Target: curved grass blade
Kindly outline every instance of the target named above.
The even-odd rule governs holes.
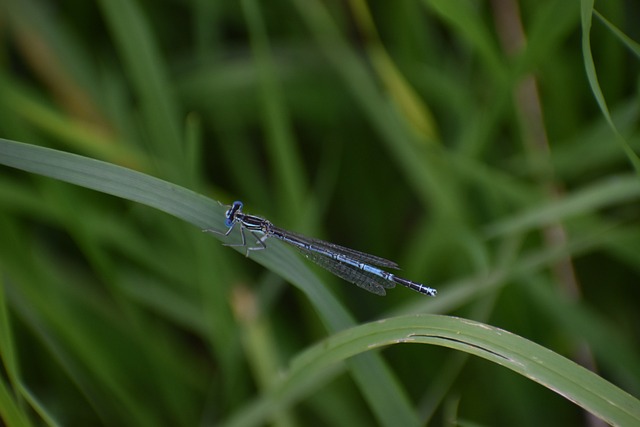
[[[361,325],[334,335],[310,348],[299,355],[274,389],[253,404],[240,410],[237,417],[228,421],[224,427],[231,427],[259,425],[268,420],[271,414],[288,406],[306,396],[336,364],[372,349],[400,343],[414,343],[438,345],[475,355],[505,367],[554,391],[610,424],[615,425],[640,425],[640,401],[616,386],[559,354],[514,334],[489,325],[465,319],[439,315],[415,315],[398,317]]]

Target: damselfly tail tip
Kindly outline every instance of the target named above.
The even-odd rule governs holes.
[[[413,290],[422,294],[434,297],[437,295],[437,290],[435,289],[407,279],[401,278],[393,275],[393,281],[399,284],[409,288]]]
[[[424,287],[423,293],[430,296],[434,297],[437,296],[437,290],[429,287]]]

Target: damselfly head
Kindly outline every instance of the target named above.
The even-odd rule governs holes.
[[[227,227],[231,227],[235,221],[235,217],[238,211],[239,213],[243,207],[243,203],[239,201],[235,201],[227,211],[226,213],[226,217],[225,224]]]

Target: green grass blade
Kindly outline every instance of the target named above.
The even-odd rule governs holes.
[[[219,229],[224,228],[221,219],[226,209],[212,201],[189,190],[151,176],[119,166],[77,155],[37,146],[21,143],[0,138],[0,163],[29,172],[42,175],[140,203],[163,211],[193,224],[202,229],[212,227],[214,223],[218,223]]]
[[[594,10],[595,16],[601,20],[606,26],[630,51],[634,53],[637,58],[640,58],[640,44],[633,40],[614,25],[601,14],[598,11]]]
[[[536,205],[533,209],[513,217],[502,220],[488,226],[486,232],[489,237],[494,237],[524,232],[533,228],[548,225],[578,215],[583,215],[608,206],[633,200],[640,199],[640,183],[636,176],[622,176],[615,179],[609,179],[593,184],[587,188],[577,191],[561,200],[549,202],[545,205]]]
[[[146,128],[150,136],[150,143],[155,149],[155,153],[161,155],[167,169],[163,171],[176,180],[181,179],[182,173],[186,168],[186,153],[180,128],[176,103],[172,95],[170,78],[154,36],[144,14],[136,2],[117,0],[104,0],[99,2],[107,24],[111,31],[128,75],[131,79],[135,93],[139,96]]]
[[[293,361],[289,371],[284,375],[279,385],[260,401],[256,402],[224,426],[233,427],[257,425],[269,419],[271,413],[303,397],[309,390],[308,383],[339,363],[353,356],[373,349],[401,343],[420,343],[446,347],[481,357],[512,370],[554,391],[610,424],[617,425],[640,425],[640,401],[602,378],[564,357],[528,340],[495,327],[474,321],[441,315],[419,315],[392,318],[359,326],[334,335],[302,353]]]
[[[596,68],[591,49],[590,38],[592,19],[594,8],[594,0],[581,0],[581,6],[582,28],[582,49],[585,69],[590,86],[594,96],[604,116],[615,135],[617,141],[621,146],[630,161],[635,168],[636,174],[640,174],[640,159],[636,153],[631,148],[625,138],[621,135],[612,119],[603,93],[598,82]]]
[[[20,405],[12,395],[7,384],[2,380],[0,380],[0,420],[4,421],[3,425],[19,427],[27,427],[32,425]]]
[[[276,186],[279,190],[279,204],[288,207],[287,211],[291,219],[301,217],[304,198],[307,193],[304,174],[301,167],[303,163],[294,140],[290,116],[283,98],[283,93],[277,78],[275,63],[267,34],[259,1],[251,0],[243,0],[241,4],[250,34],[254,59],[259,81],[261,107],[264,112],[263,124],[269,146],[270,160],[277,179]]]
[[[0,419],[3,420],[5,425],[14,426],[30,426],[29,418],[25,412],[23,407],[16,396],[16,391],[20,390],[19,375],[18,371],[17,358],[13,342],[13,336],[9,319],[9,314],[5,296],[4,283],[4,278],[5,272],[0,269],[0,359],[2,362],[3,368],[6,372],[8,381],[0,378]]]

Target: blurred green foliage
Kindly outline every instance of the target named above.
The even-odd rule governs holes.
[[[319,271],[323,281],[359,323],[403,313],[443,313],[474,319],[506,329],[571,358],[636,396],[640,394],[640,220],[638,71],[640,6],[632,1],[594,2],[555,0],[339,2],[310,0],[221,2],[0,0],[3,48],[0,58],[0,137],[77,153],[134,169],[224,201],[244,200],[246,212],[263,215],[281,226],[399,261],[405,276],[439,289],[437,300],[397,288],[381,299]],[[0,349],[3,362],[0,413],[6,425],[215,425],[242,415],[301,351],[339,328],[318,306],[273,273],[241,257],[196,228],[145,206],[4,167],[0,168]],[[409,424],[579,425],[589,416],[568,400],[502,367],[433,346],[391,346],[377,359],[357,359],[348,371],[334,370],[298,406],[281,410],[272,421],[280,425],[334,425]],[[396,395],[386,408],[372,404]],[[221,221],[216,210],[210,222]]]

